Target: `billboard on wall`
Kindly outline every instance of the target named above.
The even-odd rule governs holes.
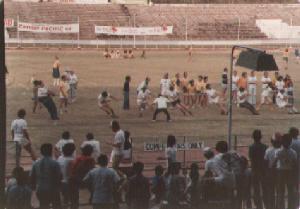
[[[168,26],[148,27],[123,27],[105,26],[95,26],[95,33],[98,34],[117,35],[119,36],[124,35],[137,35],[135,36],[144,35],[165,35],[172,34],[173,32],[173,26]]]
[[[24,32],[43,33],[78,33],[79,31],[79,25],[78,23],[74,24],[53,24],[35,23],[31,23],[19,22],[18,25],[18,30]]]
[[[14,27],[14,19],[10,18],[5,18],[4,21],[5,28],[7,28]]]

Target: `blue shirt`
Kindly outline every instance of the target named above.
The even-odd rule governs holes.
[[[15,186],[10,187],[7,192],[7,209],[30,209],[31,207],[31,189],[27,186],[13,185]]]
[[[113,203],[113,192],[115,184],[120,180],[120,178],[114,170],[104,167],[99,167],[101,168],[96,168],[92,170],[87,174],[83,180],[83,181],[89,185],[93,187],[93,192],[92,203],[95,204],[109,203]]]

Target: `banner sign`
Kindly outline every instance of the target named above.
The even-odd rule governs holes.
[[[120,36],[121,35],[135,35],[139,36],[148,35],[163,35],[172,34],[173,32],[173,26],[169,26],[149,27],[123,27],[105,26],[95,26],[95,33],[98,34],[116,35]]]
[[[53,0],[52,2],[58,3],[69,4],[108,4],[108,0]]]
[[[53,24],[35,23],[31,23],[19,22],[18,25],[18,30],[21,31],[25,32],[42,33],[78,33],[79,31],[79,24],[75,23],[76,24]]]
[[[14,19],[10,18],[5,18],[4,20],[5,28],[9,28],[14,27]]]
[[[204,148],[204,143],[200,141],[196,141],[198,142],[179,143],[175,146],[177,146],[177,150],[198,150]],[[144,143],[144,151],[164,151],[166,148],[166,144],[161,143],[157,143],[153,142],[155,143]]]

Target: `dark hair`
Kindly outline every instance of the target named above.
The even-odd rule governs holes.
[[[155,168],[155,175],[158,176],[162,176],[164,171],[164,169],[161,165],[157,165]]]
[[[40,81],[36,80],[34,80],[33,83],[34,86],[36,86],[40,85]]]
[[[224,71],[226,71],[227,73],[228,70],[225,66]]]
[[[171,91],[175,90],[174,89],[174,86],[172,84],[169,89]]]
[[[240,86],[239,91],[243,92],[245,89],[246,88],[241,87]]]
[[[101,93],[102,97],[107,97],[108,95],[107,91],[104,91]]]
[[[174,135],[168,135],[167,140],[167,147],[173,147],[176,143],[176,139]]]
[[[215,147],[218,152],[221,153],[226,153],[228,150],[228,145],[226,141],[219,141],[216,143],[216,147]]]
[[[64,75],[62,75],[61,78],[61,80],[66,80],[68,78]]]
[[[214,157],[214,152],[211,150],[206,151],[204,153],[204,157],[209,160],[210,159]]]
[[[256,129],[255,129],[252,134],[252,137],[256,143],[261,141],[262,136],[261,131],[262,130]]]
[[[180,172],[181,167],[181,163],[179,162],[172,162],[170,166],[170,170],[172,175],[178,175]]]
[[[52,144],[48,143],[44,143],[43,145],[42,143],[40,150],[41,154],[45,157],[51,157],[52,155],[52,151],[53,147]]]
[[[295,127],[291,127],[289,130],[289,133],[293,139],[297,138],[299,134],[299,129]]]
[[[274,148],[280,148],[282,143],[282,136],[278,133],[276,133],[274,137],[274,140],[272,137],[271,142],[271,143]]]
[[[65,144],[62,148],[63,155],[66,157],[68,157],[72,156],[76,148],[75,147],[74,143],[69,143]]]
[[[290,134],[284,134],[282,137],[282,146],[285,148],[289,148],[290,145],[292,141],[292,138]]]
[[[113,120],[111,123],[112,130],[115,131],[119,130],[120,129],[120,125],[118,121],[117,120]]]
[[[244,156],[240,156],[240,162],[241,168],[243,171],[247,169],[248,167],[248,159]]]
[[[108,164],[108,157],[106,155],[102,154],[98,157],[97,161],[98,163],[101,167],[106,167]]]
[[[143,172],[144,168],[144,164],[141,162],[136,162],[134,163],[132,168],[135,174],[141,174]]]
[[[70,139],[70,132],[68,131],[64,131],[62,134],[62,139]]]
[[[91,156],[91,155],[93,152],[93,147],[90,145],[86,145],[80,150],[82,151],[82,155],[87,156]]]
[[[128,81],[132,78],[131,77],[127,75],[125,78],[126,81]]]
[[[24,118],[26,114],[26,113],[25,109],[20,109],[19,111],[18,109],[17,116],[20,118]]]
[[[212,88],[211,87],[211,85],[210,84],[206,84],[206,89]]]
[[[130,139],[130,132],[128,131],[124,131],[125,140],[124,143],[124,150],[127,150],[132,148],[132,143]]]
[[[17,181],[17,185],[20,185],[21,186],[26,184],[27,182],[27,177],[26,173],[23,168],[24,167],[17,167],[15,168],[14,168],[13,172],[13,176],[16,180]]]
[[[199,179],[199,168],[197,164],[198,163],[193,163],[191,164],[190,177],[192,181],[192,183],[196,183]]]
[[[91,140],[95,138],[94,137],[93,133],[87,133],[86,138],[87,140]]]

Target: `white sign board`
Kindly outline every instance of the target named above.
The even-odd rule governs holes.
[[[139,36],[150,35],[163,35],[172,34],[173,32],[173,26],[169,26],[149,27],[123,27],[105,26],[95,26],[95,33],[98,34],[117,35],[117,36],[126,35],[133,35]]]
[[[196,142],[181,143],[177,143],[177,150],[199,150],[203,148],[204,147],[204,143],[201,141],[194,141]],[[166,148],[166,144],[153,142],[154,143],[150,142],[152,143],[144,143],[144,151],[164,151]]]
[[[4,20],[5,28],[9,28],[14,27],[14,19],[10,18],[5,18]]]
[[[31,23],[19,22],[18,25],[18,30],[21,31],[25,32],[42,33],[78,33],[79,31],[79,24],[53,24],[35,23]]]

